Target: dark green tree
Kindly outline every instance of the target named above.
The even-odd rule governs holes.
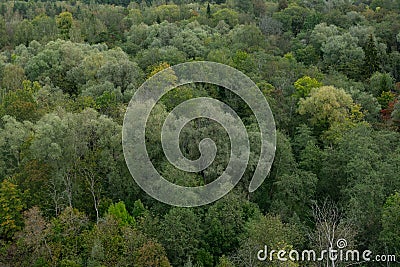
[[[400,223],[399,225],[400,217],[400,193],[396,191],[396,193],[388,197],[383,207],[382,216],[382,223],[383,229],[381,233],[381,240],[383,240],[388,248],[389,248],[391,253],[395,252],[400,256]]]
[[[364,67],[365,77],[369,77],[374,73],[379,70],[380,66],[379,61],[378,52],[374,38],[372,34],[370,34],[368,38],[368,40],[364,48],[365,57],[364,60]]]

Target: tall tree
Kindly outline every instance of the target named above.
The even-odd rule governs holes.
[[[6,179],[1,182],[0,188],[0,239],[11,239],[16,231],[20,230],[23,223],[22,216],[21,212],[24,206],[22,198],[22,194],[18,188],[19,187]]]
[[[165,216],[161,225],[161,230],[159,233],[159,239],[166,249],[169,258],[174,266],[183,266],[187,259],[190,258],[194,259],[199,249],[200,237],[201,234],[199,217],[190,209],[178,208],[172,208]]]
[[[381,234],[381,238],[385,243],[386,249],[390,249],[389,253],[396,253],[398,257],[400,254],[400,223],[399,225],[400,217],[400,193],[397,192],[392,195],[388,197],[383,207],[382,216],[382,224],[383,228]]]
[[[368,40],[364,48],[365,57],[364,60],[364,67],[365,77],[369,77],[374,73],[379,70],[380,64],[378,54],[378,52],[374,38],[372,34],[370,34],[368,38]]]
[[[69,39],[69,33],[73,23],[73,18],[71,13],[66,11],[59,14],[56,19],[56,23],[58,28],[59,28],[61,36],[65,39]]]

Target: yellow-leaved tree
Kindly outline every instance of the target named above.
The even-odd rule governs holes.
[[[362,122],[364,115],[362,111],[362,107],[354,102],[350,94],[349,94],[342,89],[339,89],[333,86],[324,86],[312,89],[308,97],[299,99],[298,113],[302,115],[307,115],[311,124],[317,132],[324,133],[324,140],[331,142],[336,142],[346,130],[356,125],[357,123]]]

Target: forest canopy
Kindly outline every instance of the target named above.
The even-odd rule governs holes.
[[[3,1],[0,7],[0,266],[220,266],[280,266],[278,261],[264,262],[257,261],[257,252],[265,246],[276,249],[326,249],[340,239],[346,239],[350,248],[400,256],[400,2],[391,0],[312,0],[217,0],[213,1],[157,0]],[[186,174],[170,164],[162,151],[160,133],[164,119],[173,108],[186,100],[198,97],[212,97],[229,105],[240,116],[247,130],[252,150],[249,163],[242,179],[232,192],[212,204],[195,208],[179,208],[166,205],[148,196],[133,180],[126,165],[121,144],[123,119],[128,103],[138,88],[146,79],[171,66],[189,61],[211,61],[226,64],[243,72],[255,82],[269,102],[277,126],[277,143],[275,159],[270,173],[260,188],[251,194],[247,188],[257,164],[260,133],[253,114],[244,101],[224,88],[203,83],[180,86],[163,97],[153,110],[146,129],[146,146],[153,165],[169,181],[186,186],[200,186],[215,180],[223,171],[229,159],[230,146],[222,127],[207,120],[193,121],[184,127],[180,140],[181,149],[189,159],[199,158],[198,143],[206,137],[219,141],[217,159],[205,171]],[[316,264],[290,261],[284,266],[320,266]],[[345,266],[338,260],[328,266]]]

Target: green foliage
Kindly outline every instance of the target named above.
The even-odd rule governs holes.
[[[319,22],[318,15],[315,11],[295,4],[291,4],[286,8],[278,12],[274,13],[274,18],[282,22],[283,26],[286,31],[291,31],[295,35],[299,34],[302,30],[306,30],[311,29]]]
[[[206,215],[204,228],[205,230],[205,239],[208,249],[208,251],[218,257],[214,260],[217,260],[219,256],[227,255],[240,245],[240,235],[244,232],[246,223],[253,218],[259,216],[259,211],[253,204],[243,200],[233,194],[229,194],[209,208]]]
[[[70,29],[72,28],[73,20],[72,14],[69,12],[61,12],[56,18],[56,23],[58,28],[59,28],[61,36],[66,39],[70,38],[69,37]]]
[[[39,90],[40,86],[39,83],[35,82],[33,84],[29,81],[25,81],[22,88],[15,90],[10,91],[2,97],[0,105],[0,116],[9,115],[15,117],[19,121],[26,121],[24,120],[34,121],[38,119],[40,115],[39,108],[37,103],[34,97],[34,93]]]
[[[257,266],[261,266],[262,262],[257,259],[257,253],[254,253],[255,249],[257,252],[265,247],[289,251],[293,248],[293,244],[297,241],[297,234],[296,229],[289,226],[283,223],[278,216],[267,214],[267,215],[256,218],[248,223],[245,234],[241,240],[239,249],[236,257],[237,265],[241,262],[255,262]],[[299,266],[294,262],[288,261],[284,264],[287,266]],[[278,259],[274,258],[272,263],[279,264]]]
[[[238,24],[239,20],[239,14],[235,11],[231,9],[225,8],[223,8],[212,14],[212,18],[213,18],[215,24],[222,20],[226,22],[230,27],[233,27]]]
[[[22,216],[21,212],[24,207],[22,196],[22,194],[18,188],[19,187],[6,179],[1,182],[0,191],[0,239],[11,239],[16,231],[20,230],[22,225]]]
[[[183,265],[187,258],[194,258],[199,248],[201,232],[200,225],[200,221],[198,217],[191,209],[179,208],[171,208],[169,212],[165,215],[160,228],[161,229],[158,238],[165,248],[172,265]]]
[[[308,76],[304,76],[296,81],[294,84],[296,91],[295,95],[299,98],[303,98],[307,97],[310,93],[312,89],[321,87],[322,85],[322,83],[315,79]]]
[[[121,226],[125,226],[129,225],[133,226],[135,225],[135,221],[134,217],[131,216],[126,209],[125,205],[123,201],[121,201],[115,204],[111,204],[109,208],[108,209],[107,214],[114,217],[118,222]]]
[[[153,242],[154,241],[148,241],[147,243],[143,244],[143,246],[139,249],[138,256],[135,263],[139,266],[150,266],[165,267],[169,267],[171,266],[165,254],[165,251],[161,244]]]
[[[400,221],[400,193],[396,192],[388,197],[383,207],[382,214],[382,225],[383,229],[380,235],[383,242],[385,242],[386,246],[390,247],[391,251],[396,251],[398,256],[400,249],[400,230],[398,222]]]
[[[400,125],[400,102],[396,102],[394,105],[393,110],[391,116],[396,124],[399,125]]]
[[[369,91],[375,96],[381,96],[382,93],[391,91],[394,87],[394,83],[393,78],[390,74],[386,73],[375,72],[370,78],[369,83]]]
[[[323,61],[327,69],[332,68],[340,71],[346,74],[351,78],[358,77],[361,72],[361,67],[363,64],[365,55],[363,49],[357,45],[358,39],[352,36],[348,33],[341,35],[335,35],[327,38],[326,42],[322,44],[321,50],[323,54]]]
[[[326,238],[315,239],[331,221],[312,220],[321,199],[331,199],[340,209],[339,233],[348,236],[352,248],[372,250],[377,253],[399,253],[398,229],[399,147],[400,106],[398,96],[400,83],[400,10],[397,2],[386,0],[360,1],[307,1],[219,0],[211,2],[194,0],[155,1],[151,0],[35,1],[1,1],[0,7],[0,175],[2,183],[0,190],[0,265],[33,266],[205,266],[279,265],[276,261],[267,263],[256,260],[257,253],[265,244],[274,249],[320,248]],[[160,131],[167,114],[183,101],[198,97],[213,97],[235,109],[247,128],[252,152],[245,174],[232,193],[217,202],[204,207],[191,209],[173,208],[153,200],[130,178],[121,145],[121,128],[126,107],[139,86],[148,78],[169,67],[189,60],[206,60],[227,64],[247,74],[259,87],[271,106],[278,131],[275,160],[269,175],[257,192],[248,193],[248,185],[258,161],[259,129],[250,108],[233,93],[214,85],[204,84],[186,84],[165,95],[152,112],[146,128],[146,148],[155,168],[169,181],[184,186],[202,186],[215,180],[225,169],[230,157],[230,141],[222,126],[206,119],[195,120],[184,127],[179,138],[182,153],[193,160],[199,157],[198,143],[207,136],[215,141],[218,149],[216,161],[200,173],[186,173],[169,164],[160,146]],[[167,71],[165,77],[173,86],[178,80],[174,73]],[[286,266],[297,266],[292,262],[285,262]],[[329,218],[332,209],[323,213]]]
[[[139,218],[145,215],[146,211],[147,211],[140,199],[134,202],[133,210],[132,214],[134,218]]]
[[[398,181],[392,178],[398,170],[395,164],[400,160],[397,154],[399,148],[395,141],[400,137],[397,133],[386,131],[375,131],[369,126],[360,124],[344,133],[342,139],[338,144],[336,149],[330,152],[328,159],[325,163],[320,178],[324,180],[324,184],[325,189],[333,193],[331,199],[340,199],[349,206],[346,210],[346,214],[350,219],[357,218],[355,225],[359,230],[358,238],[369,244],[373,244],[373,242],[378,242],[378,235],[380,231],[380,221],[382,205],[389,194],[393,193],[393,189],[398,187]],[[329,177],[335,177],[333,184]],[[363,213],[363,210],[369,210],[369,213]]]
[[[380,64],[378,57],[378,53],[374,38],[373,38],[372,34],[370,34],[366,45],[364,49],[365,55],[365,60],[364,64],[365,70],[364,70],[367,77],[371,76],[374,73],[379,70]]]
[[[377,99],[382,108],[383,109],[389,108],[388,107],[389,103],[393,101],[394,100],[396,95],[392,92],[388,91],[390,92],[382,92],[382,93]]]
[[[221,256],[223,257],[220,257],[218,264],[215,266],[220,267],[234,267],[234,264],[225,256]]]
[[[241,49],[245,51],[249,52],[257,50],[262,47],[263,47],[264,43],[264,37],[262,33],[259,28],[254,25],[239,25],[241,26],[236,26],[230,33],[231,37],[236,49]]]
[[[25,74],[24,69],[17,65],[12,64],[8,64],[4,66],[3,73],[2,87],[8,90],[8,91],[13,90],[21,89],[22,88],[22,84],[25,79]]]
[[[310,96],[304,99],[300,99],[299,104],[299,108],[298,110],[300,114],[308,114],[310,117],[310,121],[312,125],[320,126],[329,125],[339,122],[343,122],[347,119],[351,119],[351,115],[353,111],[354,103],[351,96],[342,89],[338,89],[332,86],[324,86],[319,88],[311,90]],[[354,120],[358,120],[357,116]]]
[[[318,180],[315,174],[308,171],[296,170],[296,172],[289,174],[281,174],[274,183],[275,193],[271,207],[271,211],[281,215],[285,220],[289,220],[293,218],[299,217],[304,220],[311,216],[311,212],[308,208],[311,204],[315,195]]]
[[[68,207],[60,213],[58,217],[53,219],[50,224],[49,229],[48,237],[51,241],[51,249],[53,252],[53,260],[61,260],[69,261],[72,263],[77,260],[80,256],[80,252],[82,249],[83,238],[82,234],[88,229],[88,219],[86,215],[78,210],[71,207]]]

